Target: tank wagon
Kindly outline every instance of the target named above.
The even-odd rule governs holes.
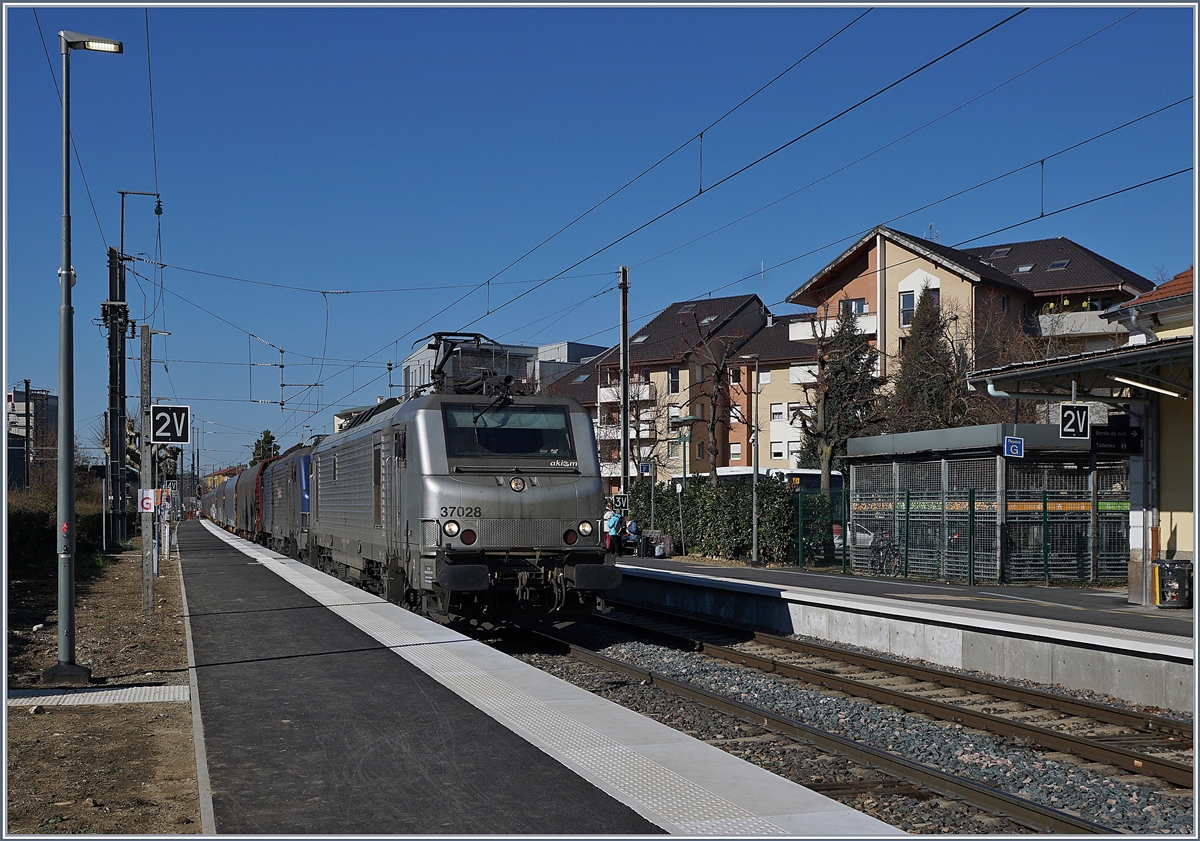
[[[485,626],[571,621],[589,613],[604,592],[619,585],[622,575],[602,545],[597,515],[605,503],[591,417],[574,399],[527,396],[516,390],[511,379],[483,369],[457,379],[443,372],[455,346],[486,341],[480,334],[434,334],[430,347],[439,351],[428,385],[405,401],[389,399],[359,414],[345,428],[308,447],[293,448],[252,475],[250,469],[211,493],[258,509],[242,520],[227,519],[223,525],[242,531],[242,523],[262,523],[254,538],[315,567],[442,623]]]

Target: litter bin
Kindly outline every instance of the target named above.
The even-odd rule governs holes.
[[[1155,565],[1156,593],[1156,603],[1159,608],[1174,609],[1192,609],[1192,585],[1193,567],[1191,562],[1159,562]]]

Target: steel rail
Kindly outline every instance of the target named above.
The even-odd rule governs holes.
[[[991,813],[1004,815],[1018,823],[1040,832],[1119,834],[1116,830],[1068,813],[1053,809],[973,780],[955,776],[940,770],[773,713],[608,657],[543,633],[546,638],[567,646],[575,658],[641,680],[742,720],[809,742],[823,750],[843,755],[892,775],[912,781],[938,794],[959,798]]]
[[[1052,750],[1074,754],[1087,759],[1112,765],[1134,773],[1152,775],[1189,789],[1192,785],[1194,772],[1191,765],[1150,755],[1113,744],[1106,743],[971,709],[871,684],[867,682],[815,669],[779,662],[772,659],[654,629],[649,630],[686,643],[695,650],[726,661],[818,685],[876,702],[1006,736],[1030,740]],[[621,623],[621,620],[605,617],[603,621]],[[645,630],[633,623],[627,626]]]
[[[1090,717],[1106,723],[1180,735],[1192,741],[1194,728],[1192,723],[1035,690],[1019,688],[996,681],[964,675],[930,666],[912,664],[824,645],[746,629],[735,629],[753,635],[753,641],[837,660],[923,680],[932,680],[946,685],[1081,716]],[[728,633],[734,629],[701,619],[669,613],[639,606],[621,604],[606,597],[607,604],[619,605],[622,609],[705,626]]]

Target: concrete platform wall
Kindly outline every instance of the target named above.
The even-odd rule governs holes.
[[[1103,628],[1096,626],[1008,616],[971,609],[904,603],[889,599],[831,593],[652,570],[623,568],[624,584],[612,595],[616,600],[780,634],[800,634],[953,667],[987,672],[1003,678],[1023,679],[1108,694],[1131,702],[1179,710],[1193,710],[1195,699],[1191,641],[1159,634]]]

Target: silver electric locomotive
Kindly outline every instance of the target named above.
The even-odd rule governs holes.
[[[619,585],[621,574],[603,547],[597,518],[604,502],[591,416],[573,399],[519,395],[510,379],[482,370],[459,382],[441,371],[456,345],[484,337],[438,334],[433,337],[440,354],[428,389],[406,401],[388,400],[355,417],[347,427],[319,442],[311,451],[309,538],[305,561],[443,623],[461,622],[489,626],[545,621],[569,621],[590,612],[600,594]]]

